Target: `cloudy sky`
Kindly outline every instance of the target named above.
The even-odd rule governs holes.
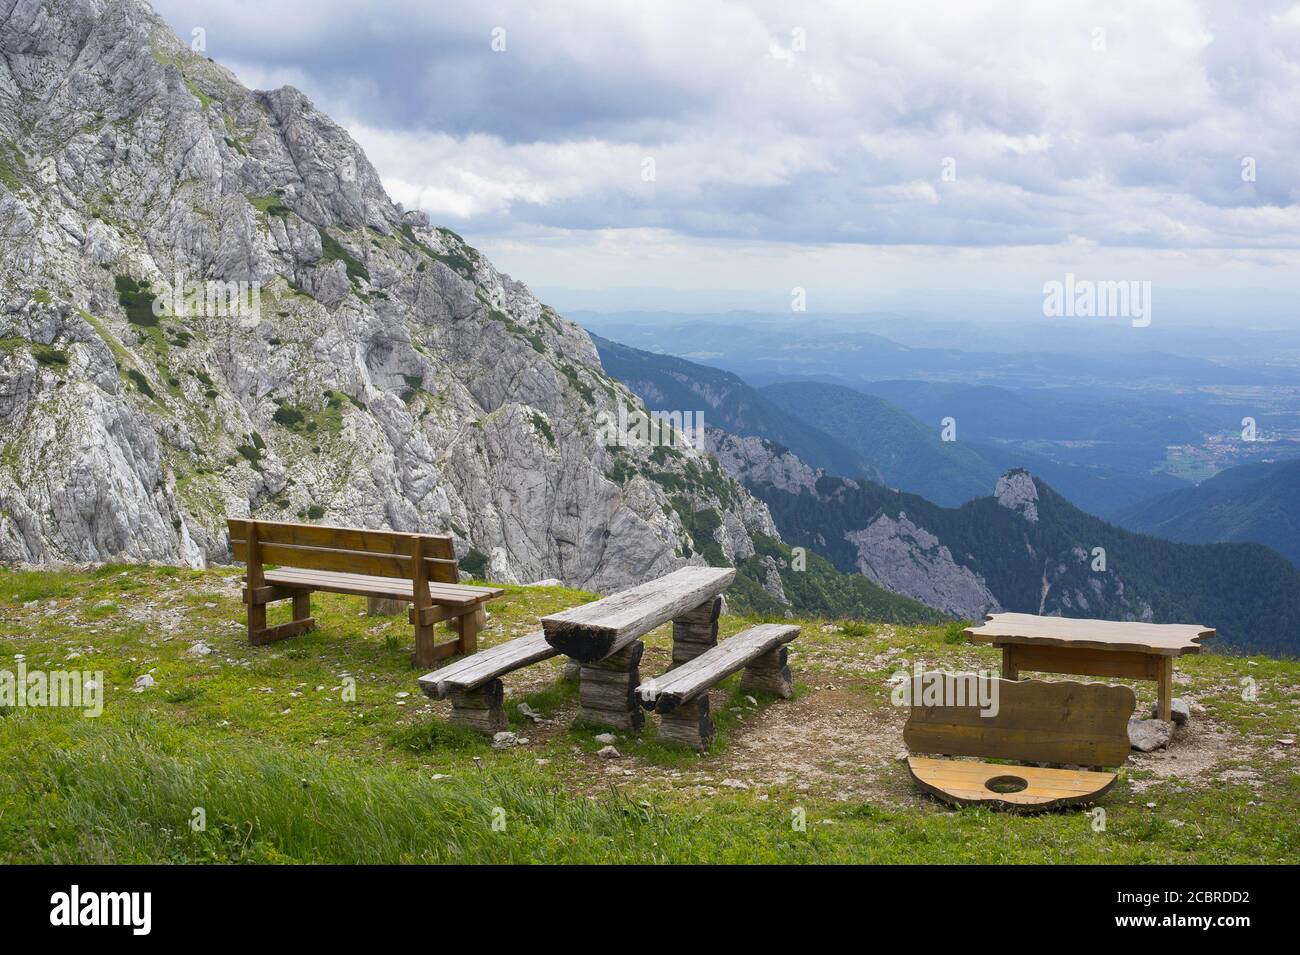
[[[1069,270],[1084,278],[1150,280],[1159,289],[1262,289],[1277,297],[1300,289],[1300,3],[1096,2],[950,2],[607,0],[559,2],[283,0],[154,0],[180,36],[206,29],[208,52],[255,88],[295,84],[355,135],[396,199],[461,232],[504,269],[565,305],[787,308],[793,286],[807,289],[809,308],[851,310],[904,301],[914,292],[980,290],[1022,297]]]

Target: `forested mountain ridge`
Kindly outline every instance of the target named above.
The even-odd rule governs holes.
[[[765,500],[785,540],[825,555],[840,571],[859,570],[899,591],[933,603],[933,577],[942,570],[948,593],[957,593],[968,602],[950,609],[972,617],[991,609],[1107,619],[1197,623],[1219,629],[1212,647],[1292,656],[1300,652],[1300,572],[1276,552],[1257,544],[1190,544],[1173,542],[1121,529],[1079,510],[1045,484],[1022,471],[1012,471],[1000,480],[996,493],[951,509],[868,482],[822,476],[813,492],[796,493],[755,484],[752,489]]]
[[[1195,487],[1177,490],[1128,507],[1117,515],[1116,520],[1121,526],[1175,540],[1196,543],[1231,542],[1255,542],[1271,547],[1300,567],[1300,460],[1284,461],[1243,465],[1227,469]]]

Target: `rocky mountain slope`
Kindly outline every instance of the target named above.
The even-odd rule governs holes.
[[[607,446],[600,416],[641,402],[604,372],[590,339],[448,230],[390,202],[371,164],[350,137],[294,88],[251,92],[224,68],[180,42],[151,9],[136,0],[0,0],[0,561],[151,559],[197,565],[229,559],[223,517],[246,516],[452,533],[465,567],[505,582],[552,577],[594,590],[609,590],[701,558],[688,525],[707,512],[710,542],[727,561],[752,557],[754,536],[777,538],[767,509],[695,447]]]

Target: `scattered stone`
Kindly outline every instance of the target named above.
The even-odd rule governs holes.
[[[622,756],[617,749],[612,745],[606,745],[597,751],[596,755],[607,760],[617,759]]]
[[[449,774],[437,773],[431,775],[431,779],[435,781],[447,778],[449,778]]]
[[[757,706],[757,701],[755,697],[747,695],[744,699],[752,706]]]
[[[152,675],[148,674],[143,674],[134,680],[133,692],[142,693],[146,689],[155,686],[156,682]]]
[[[555,578],[546,578],[523,585],[530,587],[560,587],[564,586],[563,582]]]
[[[395,694],[398,699],[404,699],[410,696],[410,692],[406,691],[400,691]]]
[[[1183,698],[1173,698],[1170,702],[1172,721],[1179,726],[1186,725],[1190,720],[1191,713],[1189,705]],[[1158,701],[1153,701],[1151,711],[1152,718],[1156,718],[1158,714]]]
[[[604,745],[612,745],[616,742],[617,738],[614,734],[606,732],[595,736],[595,741]]]
[[[719,785],[729,788],[740,790],[745,790],[749,789],[749,785],[743,781],[729,778],[725,778]]]
[[[519,713],[526,718],[530,719],[535,724],[539,724],[543,721],[541,715],[533,709],[530,705],[525,702],[520,702],[517,707]]]
[[[1167,746],[1172,739],[1174,723],[1155,719],[1139,719],[1133,716],[1128,723],[1128,734],[1132,748],[1142,752],[1149,752]]]
[[[520,744],[520,739],[514,732],[508,731],[502,731],[494,734],[492,745],[493,749],[506,749],[511,748]]]

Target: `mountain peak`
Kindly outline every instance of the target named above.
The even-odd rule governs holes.
[[[252,92],[136,0],[11,0],[0,32],[0,350],[0,443],[0,561],[151,559],[197,566],[229,560],[225,516],[300,521],[450,534],[465,566],[504,582],[554,577],[595,590],[616,590],[711,554],[732,562],[754,555],[753,535],[778,536],[765,508],[689,443],[650,447],[605,436],[599,423],[638,400],[605,373],[586,333],[548,308],[454,232],[394,205],[359,144],[296,88]]]
[[[994,497],[1000,505],[1019,514],[1032,524],[1038,521],[1038,494],[1036,485],[1031,474],[1023,468],[1013,468],[1004,473],[999,479],[994,491]]]

